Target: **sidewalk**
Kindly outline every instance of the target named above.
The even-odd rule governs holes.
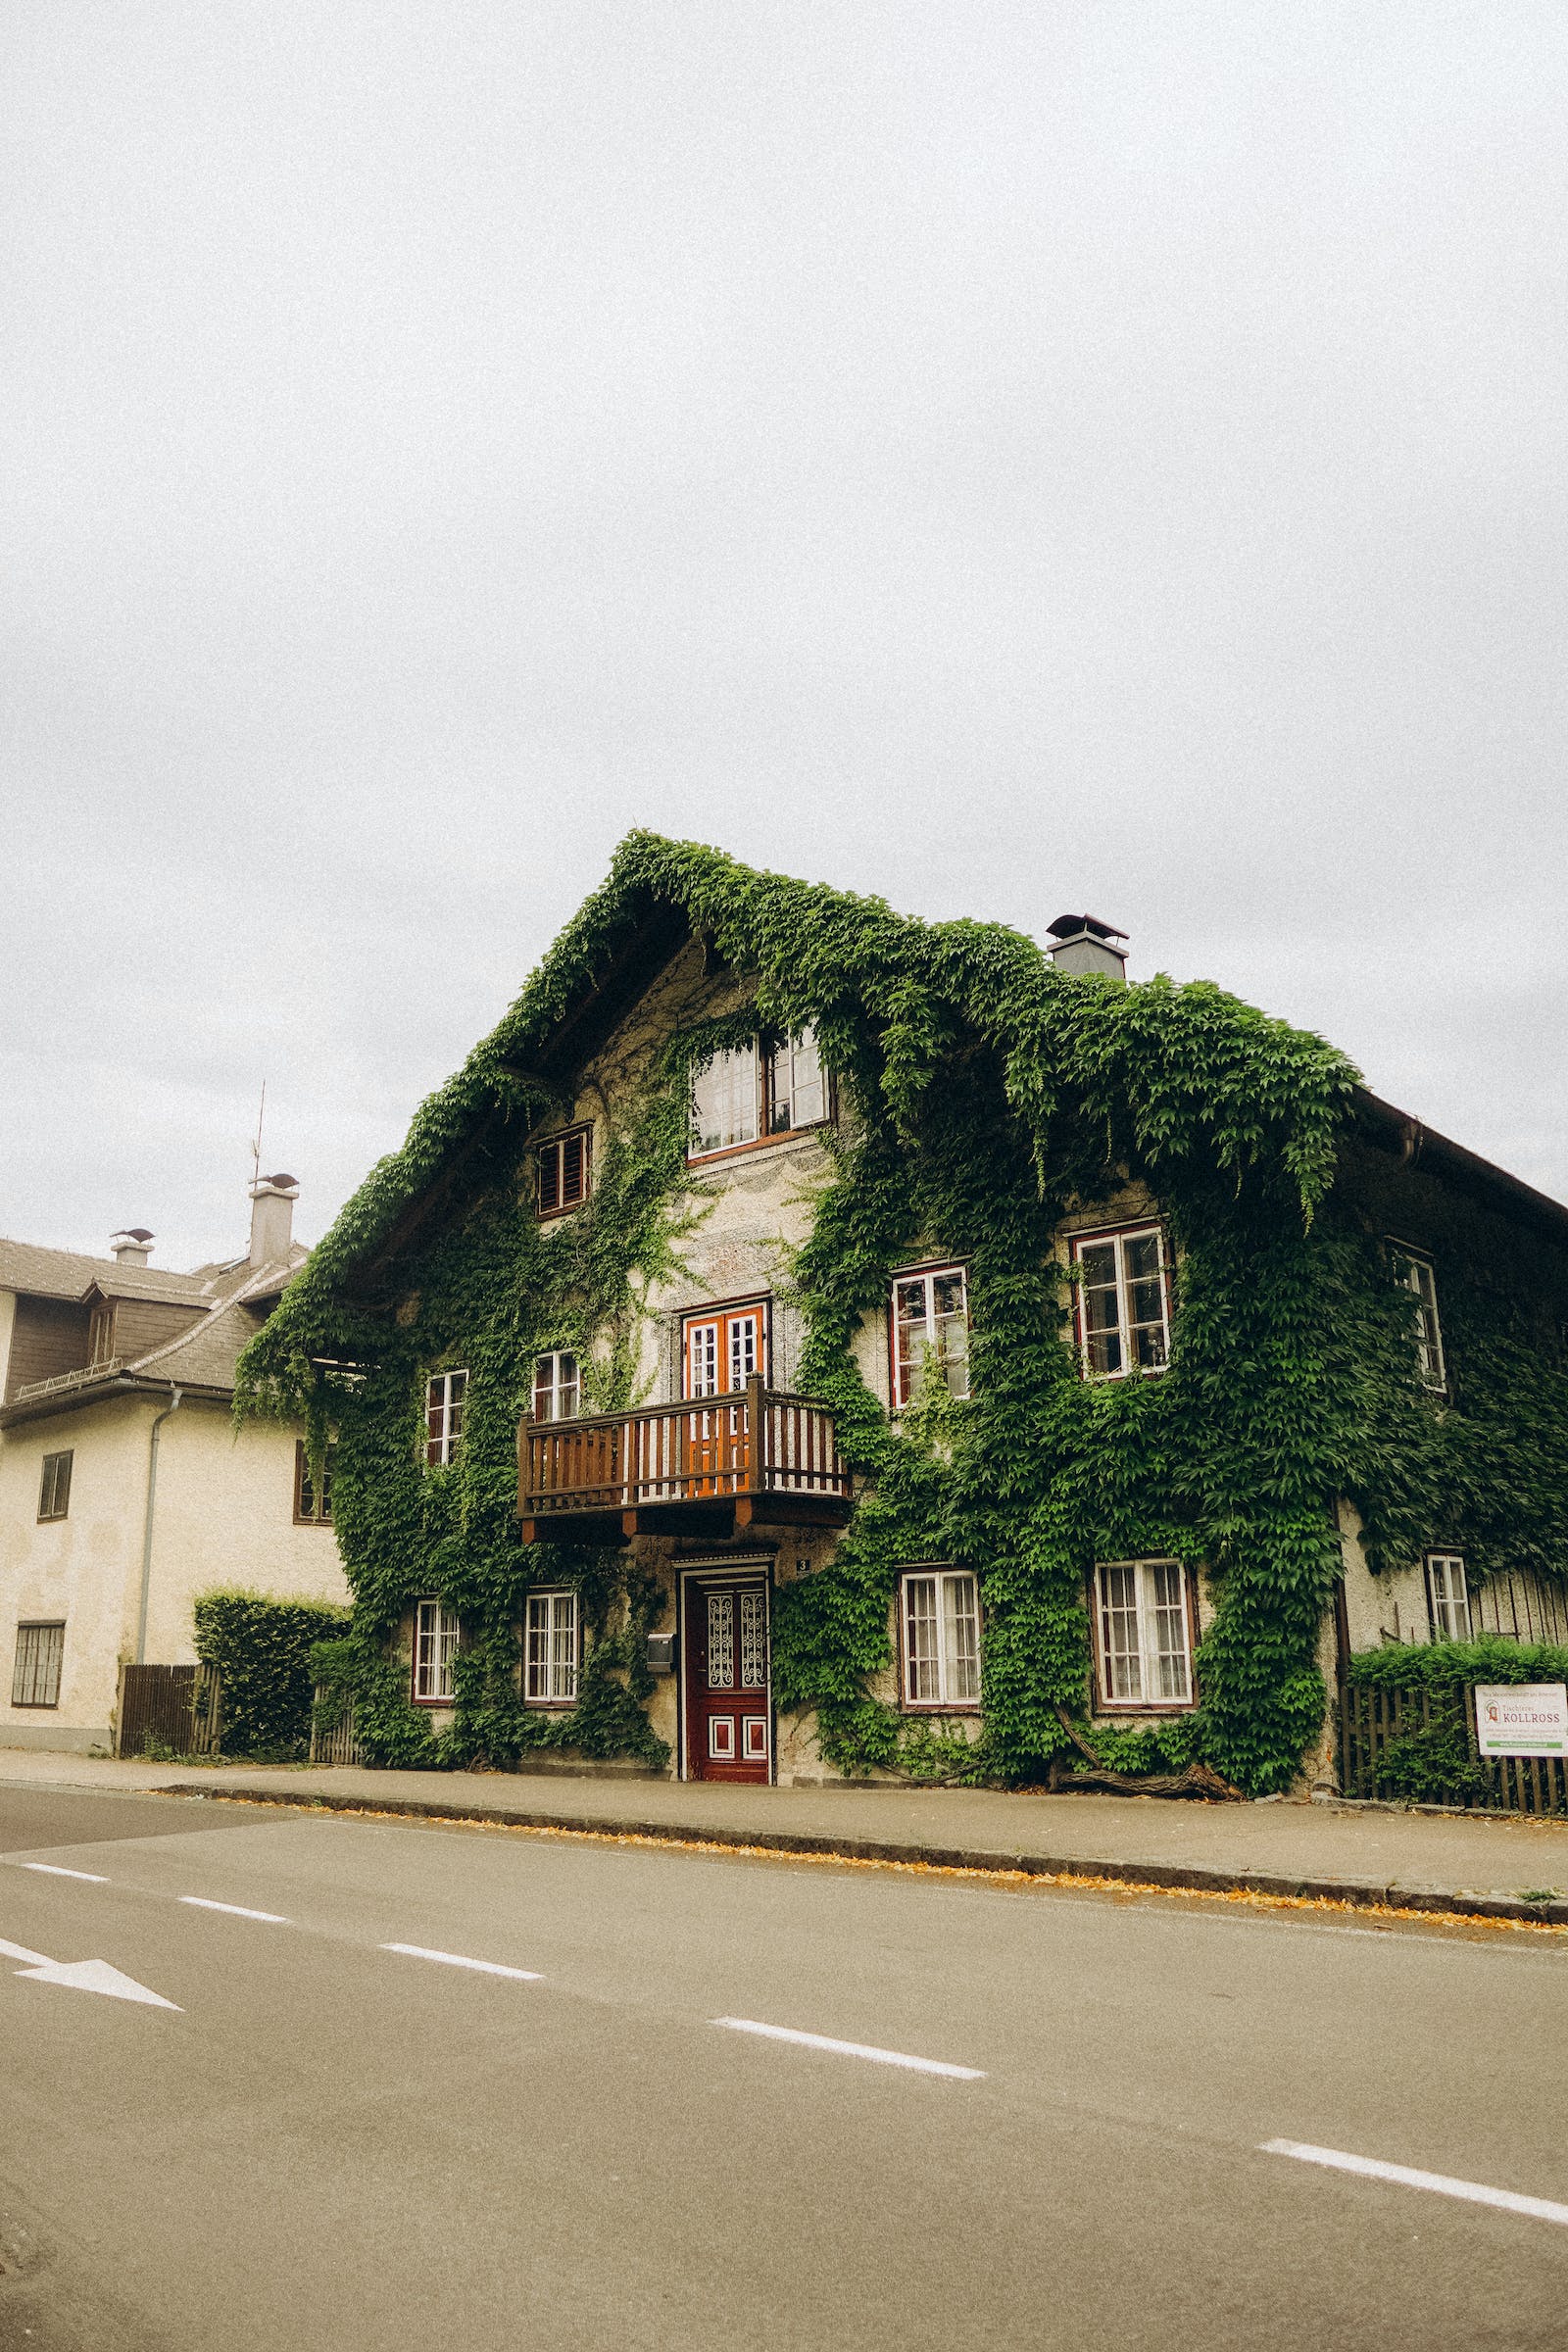
[[[1291,1801],[1244,1805],[1086,1794],[1016,1794],[877,1786],[779,1788],[563,1775],[378,1772],[356,1768],[233,1765],[204,1769],[0,1747],[0,1808],[7,1786],[153,1790],[538,1827],[559,1827],[738,1846],[1218,1890],[1323,1896],[1348,1902],[1568,1924],[1568,1821],[1365,1811]],[[1527,1902],[1521,1896],[1549,1889],[1558,1900]]]

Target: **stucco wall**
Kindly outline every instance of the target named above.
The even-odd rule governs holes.
[[[0,1432],[0,1742],[75,1748],[109,1740],[122,1660],[135,1655],[150,1431],[166,1397],[125,1396]],[[219,1584],[345,1602],[349,1595],[332,1531],[292,1524],[295,1430],[272,1423],[248,1423],[236,1438],[225,1406],[187,1400],[161,1428],[145,1657],[153,1663],[182,1663],[194,1659],[190,1603],[199,1592]],[[59,1708],[14,1708],[10,1702],[18,1622],[62,1619],[66,1626]],[[40,1524],[36,1515],[42,1457],[67,1446],[74,1455],[69,1517]]]

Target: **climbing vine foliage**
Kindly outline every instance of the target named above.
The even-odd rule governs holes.
[[[1031,941],[994,925],[911,922],[881,904],[746,868],[712,851],[638,833],[490,1036],[355,1196],[242,1362],[239,1410],[305,1413],[317,1448],[336,1433],[336,1526],[356,1599],[353,1630],[317,1661],[330,1685],[354,1694],[362,1737],[386,1762],[514,1761],[529,1744],[663,1761],[647,1715],[643,1635],[664,1602],[631,1553],[519,1543],[514,1437],[541,1350],[577,1352],[598,1410],[631,1405],[645,1321],[711,1203],[685,1158],[690,1069],[721,1045],[813,1025],[845,1109],[789,1280],[807,1334],[795,1386],[832,1407],[858,1499],[830,1562],[776,1594],[773,1684],[780,1708],[808,1714],[824,1758],[840,1769],[1020,1783],[1040,1779],[1090,1708],[1088,1583],[1095,1561],[1172,1556],[1203,1570],[1216,1608],[1199,1654],[1200,1711],[1140,1732],[1094,1733],[1103,1760],[1133,1771],[1201,1759],[1252,1793],[1286,1787],[1325,1719],[1318,1641],[1340,1555],[1332,1497],[1356,1502],[1374,1567],[1410,1559],[1424,1543],[1470,1541],[1483,1564],[1561,1569],[1568,1558],[1568,1385],[1547,1343],[1455,1277],[1446,1295],[1473,1344],[1446,1405],[1417,1377],[1412,1295],[1395,1282],[1381,1238],[1335,1186],[1356,1074],[1338,1052],[1204,984],[1123,986],[1058,972]],[[540,1225],[528,1194],[527,1137],[571,1115],[583,1072],[540,1077],[553,1038],[660,913],[674,910],[743,1006],[672,1034],[599,1110],[593,1196],[575,1214]],[[1158,1200],[1179,1265],[1171,1363],[1159,1378],[1086,1382],[1072,1350],[1056,1244],[1062,1218],[1135,1187]],[[974,1568],[985,1607],[982,1735],[905,1716],[883,1698],[898,1569],[933,1559]],[[902,1262],[932,1249],[968,1265],[972,1395],[928,1397],[894,1424],[862,1376],[857,1343]],[[577,1706],[548,1715],[518,1703],[518,1625],[527,1592],[541,1582],[577,1588],[588,1640]],[[422,1594],[441,1595],[466,1626],[453,1730],[434,1736],[387,1641]],[[465,1442],[450,1468],[425,1469],[419,1445],[424,1378],[443,1363],[469,1369]],[[1512,1482],[1506,1525],[1488,1509],[1499,1466]]]

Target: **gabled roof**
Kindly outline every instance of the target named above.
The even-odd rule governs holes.
[[[152,1296],[144,1284],[168,1285],[172,1296],[200,1302],[204,1291],[201,1276],[122,1265],[112,1257],[101,1257],[0,1238],[0,1288],[31,1296],[80,1301],[94,1283],[104,1286],[107,1296]]]
[[[715,850],[640,831],[622,841],[607,877],[545,955],[508,1013],[448,1083],[419,1106],[403,1147],[378,1163],[344,1207],[239,1378],[242,1391],[292,1393],[308,1356],[340,1353],[356,1302],[374,1298],[379,1276],[447,1207],[500,1166],[499,1151],[570,1092],[574,1075],[685,942],[698,936],[715,962],[757,976],[760,1016],[777,1025],[828,1020],[835,1007],[858,1006],[882,1037],[889,1103],[912,1099],[945,1038],[967,1033],[998,1054],[1012,1106],[1044,1155],[1059,1109],[1086,1111],[1125,1134],[1149,1165],[1198,1156],[1237,1177],[1266,1162],[1283,1174],[1309,1208],[1332,1184],[1340,1136],[1353,1114],[1379,1143],[1389,1136],[1350,1062],[1326,1041],[1266,1015],[1209,983],[1121,982],[1060,971],[1036,941],[1001,925],[962,921],[933,924],[897,914],[883,902],[751,868]],[[1531,1194],[1532,1211],[1568,1234],[1568,1209]],[[1453,1146],[1449,1163],[1483,1184],[1488,1165]],[[1530,1190],[1493,1170],[1508,1208]]]

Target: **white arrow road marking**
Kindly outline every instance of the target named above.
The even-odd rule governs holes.
[[[1567,2204],[1310,2144],[1279,2139],[1260,2144],[1259,2152],[1288,2156],[1311,2164],[1375,2179],[1568,2226]]]
[[[459,1968],[519,1981],[542,1981],[539,1972],[528,1971],[487,1961],[401,1943],[384,1943],[380,1948],[387,1951]]]
[[[214,1900],[186,1894],[177,1898],[181,1903],[220,1913],[270,1924],[293,1924],[283,1916]]]
[[[20,1866],[35,1872],[101,1884],[109,1883],[108,1879],[103,1875],[29,1860]]]
[[[0,1939],[0,1955],[28,1964],[13,1972],[18,1977],[95,1992],[125,2000],[176,2010],[179,2006],[146,1988],[106,1962],[95,1959],[71,1964],[53,1961],[30,1949]]]
[[[714,2026],[818,2050],[923,2073],[968,2081],[985,2080],[984,2071],[886,2049],[756,2021],[725,2017],[710,2021]]]

